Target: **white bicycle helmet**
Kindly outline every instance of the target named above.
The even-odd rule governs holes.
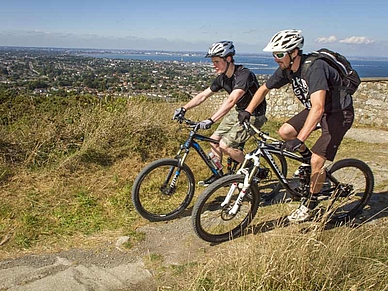
[[[234,45],[232,41],[218,41],[220,42],[213,43],[209,48],[208,52],[205,57],[219,57],[224,58],[230,55],[232,56],[235,55],[235,49]]]
[[[275,34],[267,45],[263,50],[263,51],[270,52],[287,52],[291,51],[296,48],[302,49],[304,42],[304,38],[301,34],[301,30],[282,30]]]

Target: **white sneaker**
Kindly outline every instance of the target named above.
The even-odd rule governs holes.
[[[288,216],[287,217],[290,222],[304,222],[309,219],[311,218],[311,210],[305,206],[301,204],[298,209],[297,209],[294,211]]]
[[[201,181],[198,182],[198,185],[206,187],[208,186],[216,180],[218,179],[218,177],[214,175],[211,176],[205,180]]]

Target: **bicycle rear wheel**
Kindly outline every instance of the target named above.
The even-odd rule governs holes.
[[[190,203],[193,197],[195,189],[195,181],[193,173],[185,163],[182,168],[179,168],[179,163],[177,159],[166,158],[155,161],[146,166],[139,174],[135,180],[132,189],[132,202],[137,212],[143,217],[151,221],[161,221],[173,219],[186,209]]]
[[[336,223],[349,221],[357,215],[363,209],[370,199],[373,191],[374,183],[374,177],[372,172],[368,165],[359,160],[353,159],[345,159],[334,163],[329,172],[327,181],[324,186],[323,191],[327,192],[330,196],[327,206],[327,211],[326,215],[329,222]]]
[[[192,224],[197,235],[202,239],[209,242],[218,243],[240,236],[249,225],[257,212],[260,200],[260,195],[256,184],[252,184],[248,190],[236,214],[233,215],[229,212],[235,203],[241,189],[244,179],[244,175],[230,175],[221,178],[209,185],[201,194],[194,205],[192,216]],[[221,206],[231,188],[232,184],[236,184],[237,186],[233,193],[230,201],[225,206]]]

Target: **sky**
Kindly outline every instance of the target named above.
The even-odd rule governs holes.
[[[243,0],[239,1],[223,0],[219,1],[205,0],[186,1],[182,0],[161,1],[135,0],[18,0],[8,1],[2,0],[0,12],[0,46],[48,47],[147,50],[188,51],[206,51],[213,42],[221,40],[233,40],[237,53],[263,53],[262,49],[276,32],[285,29],[300,29],[305,38],[304,52],[326,47],[349,56],[375,56],[388,57],[388,0],[331,0],[312,1],[308,0],[278,1]]]

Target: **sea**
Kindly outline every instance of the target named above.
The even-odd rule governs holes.
[[[189,63],[199,63],[211,65],[210,59],[204,57],[205,53],[175,52],[148,52],[118,53],[87,53],[88,56],[100,58],[119,59],[147,60],[156,61],[186,62]],[[348,57],[348,59],[351,63],[353,68],[357,71],[362,78],[371,77],[388,77],[388,58],[366,57]],[[235,56],[235,62],[238,64],[242,64],[253,71],[257,75],[265,75],[272,74],[278,67],[272,56],[256,54],[240,54]]]

